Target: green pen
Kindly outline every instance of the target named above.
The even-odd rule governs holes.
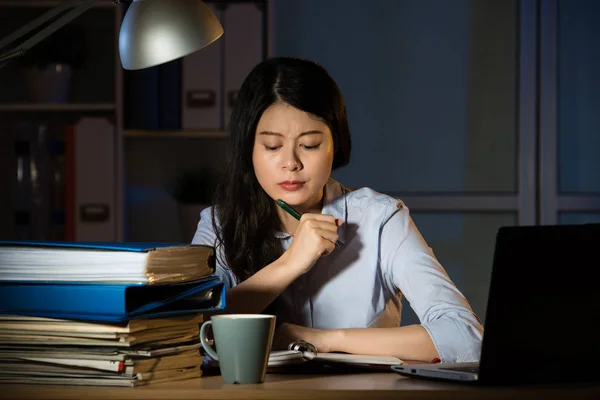
[[[297,220],[299,221],[301,217],[301,214],[300,214],[291,206],[279,198],[278,200],[276,200],[277,205],[278,205],[285,211]]]
[[[277,199],[276,202],[278,206],[279,206],[285,211],[297,220],[299,221],[301,217],[301,214],[297,212],[294,208],[281,199]],[[339,248],[340,247],[339,242],[335,242],[335,246]]]

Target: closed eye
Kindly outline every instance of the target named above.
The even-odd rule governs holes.
[[[320,147],[320,143],[319,145],[311,145],[313,146],[306,145],[302,145],[303,148],[307,150],[314,150],[319,148]]]
[[[277,150],[280,146],[270,146],[264,145],[265,149],[269,151],[273,151]]]

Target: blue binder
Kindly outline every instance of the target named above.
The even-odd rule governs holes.
[[[44,317],[120,323],[133,319],[180,315],[221,310],[225,308],[225,287],[215,274],[204,279],[185,283],[147,285],[142,284],[80,283],[52,282],[0,282],[0,314]]]

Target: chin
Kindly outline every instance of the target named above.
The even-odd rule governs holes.
[[[304,196],[300,196],[295,194],[285,193],[281,193],[278,198],[277,196],[275,199],[280,199],[293,206],[297,206],[306,203],[308,197]]]
[[[279,191],[279,199],[281,199],[292,206],[300,206],[307,205],[307,203],[310,203],[311,199],[315,197],[306,191],[302,190],[301,191],[295,192]]]
[[[270,197],[274,200],[281,199],[287,203],[291,205],[295,203],[301,203],[306,200],[308,196],[304,190],[295,191],[286,191],[278,186],[268,193]]]

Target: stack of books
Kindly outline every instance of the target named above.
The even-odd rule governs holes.
[[[119,243],[0,242],[0,383],[27,383],[118,386],[134,386],[200,377],[202,361],[199,339],[199,329],[204,313],[223,309],[225,305],[225,287],[214,275],[214,252],[211,247],[188,245],[170,245]]]

